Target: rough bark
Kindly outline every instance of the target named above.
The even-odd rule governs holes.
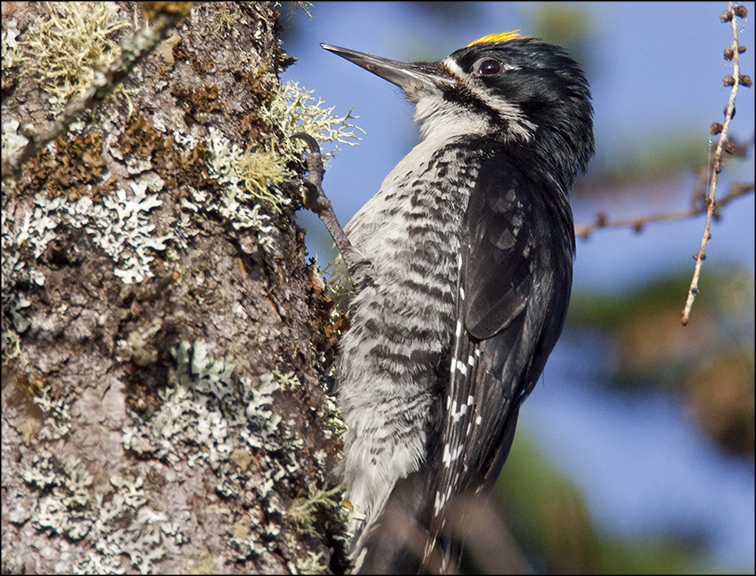
[[[298,201],[279,207],[260,201],[259,213],[270,216],[265,226],[249,227],[234,221],[211,200],[224,194],[223,185],[209,166],[219,138],[243,149],[281,137],[260,115],[277,90],[279,72],[293,61],[278,45],[278,16],[267,4],[209,3],[195,6],[170,37],[129,74],[122,93],[109,98],[24,166],[20,178],[3,186],[2,564],[3,573],[139,572],[316,572],[340,567],[343,529],[328,473],[338,448],[337,434],[328,433],[333,414],[320,382],[332,355],[330,305],[316,267],[305,263],[304,235],[293,220]],[[3,70],[2,121],[39,125],[52,121],[54,104],[38,76],[26,74],[27,60]],[[20,41],[37,30],[52,8],[33,3],[14,3],[11,11],[3,7],[3,32],[13,18]],[[117,41],[132,34],[136,13],[140,27],[145,21],[141,4],[117,3],[117,18],[131,25],[112,33]]]

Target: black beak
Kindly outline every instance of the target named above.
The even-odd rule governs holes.
[[[448,74],[444,75],[445,70],[439,63],[406,63],[388,59],[348,49],[325,44],[320,44],[323,48],[336,54],[350,61],[401,88],[410,100],[415,100],[414,96],[422,92],[437,92],[441,85],[450,85],[455,82]]]

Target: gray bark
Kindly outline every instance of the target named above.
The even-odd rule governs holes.
[[[266,3],[212,3],[196,5],[165,41],[127,76],[127,94],[108,99],[25,165],[18,180],[3,182],[2,564],[3,573],[142,572],[327,572],[333,555],[340,556],[343,532],[337,496],[322,493],[333,484],[328,474],[338,448],[337,435],[328,432],[333,415],[320,381],[334,351],[329,302],[315,265],[305,264],[304,234],[294,221],[295,200],[280,211],[261,201],[258,226],[230,217],[221,200],[225,186],[211,166],[222,142],[244,149],[282,136],[261,118],[261,109],[276,93],[279,71],[292,61],[279,46],[277,15]],[[39,76],[24,74],[28,60],[6,68],[4,43],[2,123],[47,124],[55,105]],[[15,19],[20,43],[49,17],[44,4],[21,3],[8,15],[4,5],[3,30]],[[143,26],[142,5],[117,3],[117,18],[131,25],[112,34],[117,40],[132,35],[135,10]]]

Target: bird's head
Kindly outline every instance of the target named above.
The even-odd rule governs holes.
[[[428,63],[406,63],[334,46],[323,44],[323,48],[343,57],[398,86],[409,100],[415,104],[415,116],[425,139],[438,139],[439,145],[460,138],[479,137],[492,138],[513,152],[524,151],[539,156],[538,161],[550,163],[550,168],[565,176],[560,186],[569,189],[578,171],[584,171],[594,151],[592,108],[588,83],[582,70],[563,48],[511,32],[483,37],[456,51],[442,61]]]

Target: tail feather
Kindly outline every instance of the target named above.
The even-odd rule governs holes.
[[[351,553],[354,573],[373,574],[417,574],[420,569],[428,534],[429,518],[427,476],[419,472],[398,481],[378,518],[373,525],[365,528],[366,532],[359,536]]]

